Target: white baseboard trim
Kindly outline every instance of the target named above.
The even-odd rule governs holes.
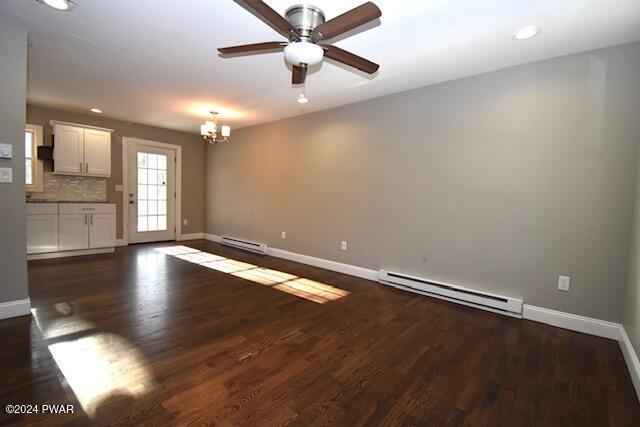
[[[338,262],[290,252],[285,250],[273,248],[268,248],[267,254],[276,257],[329,270],[373,281],[378,281],[378,271],[355,266]]]
[[[355,266],[334,261],[323,259],[301,254],[295,253],[280,249],[267,247],[267,255],[317,267],[373,281],[377,281],[378,277],[378,271]],[[221,236],[205,233],[203,237],[207,240],[220,243]]]
[[[626,332],[626,331],[622,325],[620,327],[620,346],[632,380],[638,398],[640,401],[640,361]]]
[[[215,242],[220,243],[222,239],[222,237],[220,236],[207,233],[204,233],[204,239]]]
[[[206,236],[205,235],[204,233],[192,233],[188,234],[184,234],[180,235],[177,239],[177,241],[196,240],[202,239]]]
[[[128,246],[128,241],[124,239],[116,239],[116,247]]]
[[[0,303],[0,320],[5,319],[22,316],[31,315],[31,310],[30,300],[28,297],[27,299],[17,300]]]
[[[77,256],[92,255],[108,253],[111,253],[115,252],[115,248],[111,247],[109,248],[89,249],[69,251],[54,252],[50,253],[36,254],[32,254],[27,256],[27,260],[38,260],[71,257]]]
[[[525,304],[523,306],[523,318],[534,321],[539,322],[566,329],[606,338],[618,340],[620,337],[620,324],[601,320],[577,315]]]

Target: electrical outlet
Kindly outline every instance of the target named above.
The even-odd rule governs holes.
[[[281,239],[284,239],[282,240],[286,239],[286,231],[282,231],[281,234]]]
[[[559,276],[558,281],[558,290],[565,291],[569,291],[570,289],[570,277],[566,276]]]
[[[186,225],[184,226],[188,225],[188,219],[183,219],[183,225]]]
[[[116,184],[115,187],[115,191],[118,192],[123,192],[123,185]]]
[[[347,241],[342,241],[341,244],[341,250],[346,251],[347,249]]]

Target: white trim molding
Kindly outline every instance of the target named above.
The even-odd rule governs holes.
[[[28,260],[37,260],[50,259],[72,257],[76,256],[95,255],[100,254],[111,253],[115,252],[115,247],[110,247],[106,248],[89,249],[66,251],[36,254],[31,254],[26,256]]]
[[[617,340],[620,338],[620,324],[601,320],[577,315],[525,304],[523,305],[523,318],[529,320],[535,321],[570,330],[606,338]]]
[[[374,281],[378,281],[378,271],[355,266],[343,263],[291,252],[285,250],[268,247],[267,254],[276,257],[300,263],[314,266],[320,268],[357,277],[368,280]]]
[[[373,281],[378,281],[378,271],[355,266],[338,262],[310,256],[287,251],[285,250],[267,247],[267,255],[317,267]],[[203,237],[207,240],[219,243],[223,240],[221,236],[205,233]]]
[[[0,320],[5,319],[29,315],[31,314],[31,309],[30,298],[24,299],[11,301],[0,303]]]
[[[620,324],[620,346],[632,380],[638,399],[640,400],[640,361],[636,352],[623,326]]]
[[[192,233],[188,234],[182,234],[178,236],[177,241],[196,240],[204,239],[205,235],[204,233]]]
[[[116,239],[116,247],[128,246],[128,241],[125,239]]]

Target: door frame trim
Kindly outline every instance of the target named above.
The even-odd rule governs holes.
[[[176,192],[175,209],[175,213],[176,241],[180,240],[182,233],[182,217],[181,213],[182,209],[182,147],[179,145],[165,143],[133,137],[126,137],[122,136],[122,174],[123,190],[122,194],[123,234],[122,242],[124,246],[129,244],[129,205],[127,202],[128,189],[129,185],[128,180],[128,149],[130,144],[137,143],[154,147],[175,150],[176,154],[176,164],[175,175],[176,179],[175,188]]]

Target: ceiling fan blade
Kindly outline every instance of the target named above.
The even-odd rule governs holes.
[[[294,27],[282,16],[261,0],[244,0],[244,3],[248,5],[278,30],[283,35],[288,38],[289,38],[293,32],[298,38],[299,36]]]
[[[307,67],[305,66],[306,67],[293,66],[293,69],[292,84],[303,84],[305,81],[307,71]]]
[[[280,49],[287,46],[289,44],[286,42],[266,42],[264,43],[260,43],[221,48],[218,49],[219,53],[224,55],[227,54],[232,54],[254,52],[273,50],[276,49]]]
[[[361,57],[332,45],[325,46],[322,46],[325,51],[324,56],[350,66],[356,68],[369,74],[374,74],[379,69],[379,65]]]
[[[330,39],[360,26],[381,17],[381,10],[372,2],[368,2],[351,10],[316,27],[312,33],[312,38],[316,41],[326,39]]]

